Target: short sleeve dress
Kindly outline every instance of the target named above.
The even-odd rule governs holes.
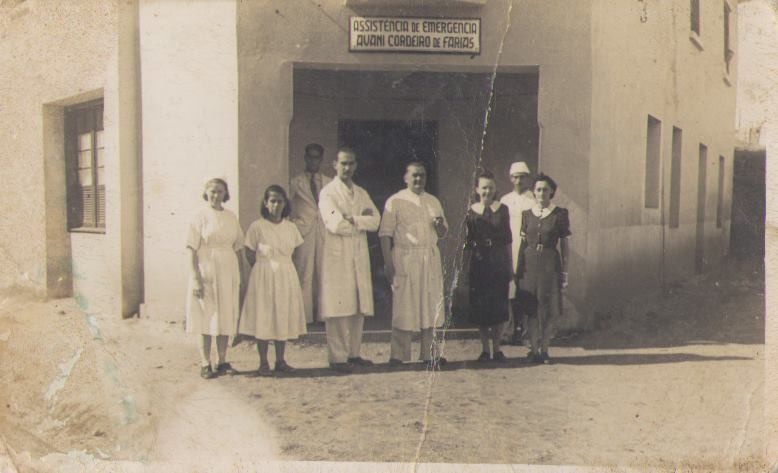
[[[545,317],[557,318],[562,312],[561,273],[561,258],[557,248],[560,239],[571,235],[568,210],[557,206],[547,215],[540,217],[531,210],[524,211],[522,218],[522,254],[517,272],[518,286],[518,297],[523,309],[528,316],[535,316],[540,312]]]
[[[303,243],[303,238],[295,225],[287,219],[274,223],[263,218],[256,221],[251,225],[246,235],[245,246],[256,252],[256,262],[252,268],[238,330],[241,335],[246,335],[261,340],[276,340],[280,341],[293,340],[306,333],[306,323],[303,298],[298,275],[292,260],[293,250]]]
[[[236,335],[239,312],[240,270],[236,252],[243,248],[243,234],[238,220],[234,213],[227,209],[219,210],[208,207],[198,212],[190,224],[187,235],[186,245],[197,252],[199,268],[203,283],[203,298],[199,299],[193,295],[194,280],[190,278],[186,309],[186,332],[213,336],[222,335]]]
[[[473,207],[468,209],[465,220],[467,233],[465,246],[470,252],[469,277],[469,322],[481,326],[492,326],[509,320],[508,306],[509,284],[512,275],[510,246],[511,242],[510,220],[508,208],[503,204],[496,207],[485,207],[483,213],[476,212]]]

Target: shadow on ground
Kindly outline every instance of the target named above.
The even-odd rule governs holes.
[[[554,357],[551,361],[551,365],[613,365],[618,366],[720,361],[739,361],[753,359],[748,357],[734,356],[706,356],[688,353],[648,354],[637,354],[622,353],[618,354],[597,354],[577,356],[564,356]],[[327,367],[305,368],[299,368],[287,373],[273,373],[268,377],[283,378],[297,378],[334,377],[414,371],[426,371],[430,369],[425,363],[406,363],[398,367],[392,367],[387,364],[376,364],[370,367],[364,367],[354,368],[353,373],[347,374],[336,372]],[[523,358],[514,358],[504,363],[468,361],[450,361],[443,366],[434,368],[437,371],[449,372],[463,370],[511,370],[537,367],[541,365],[531,363]],[[234,376],[256,377],[256,371],[236,371]]]
[[[731,257],[707,274],[684,281],[667,285],[662,294],[620,303],[595,314],[596,322],[594,330],[583,333],[562,335],[553,342],[558,346],[576,346],[588,349],[617,349],[667,347],[708,344],[765,344],[765,285],[763,260],[753,258],[737,258]]]

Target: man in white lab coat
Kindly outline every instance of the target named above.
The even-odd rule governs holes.
[[[389,364],[394,367],[411,360],[411,341],[413,333],[421,331],[421,348],[420,359],[431,367],[445,364],[445,358],[440,357],[434,339],[434,328],[442,326],[445,318],[443,293],[443,278],[440,252],[438,248],[438,239],[446,235],[448,227],[441,204],[436,197],[425,192],[427,178],[426,169],[422,163],[415,162],[408,164],[404,178],[407,188],[390,197],[386,202],[379,233],[386,275],[391,283],[393,291],[391,349]]]
[[[503,196],[501,201],[509,210],[512,239],[512,266],[515,271],[518,266],[518,262],[520,255],[519,251],[521,242],[520,234],[522,221],[522,212],[531,209],[535,204],[535,200],[530,188],[531,182],[530,170],[524,161],[517,161],[512,163],[509,169],[509,174],[513,187],[513,191]],[[516,297],[516,286],[514,278],[511,278],[509,293],[510,302],[509,306],[510,318],[505,325],[503,337],[507,338],[510,343],[520,345],[523,331],[526,326],[526,320]]]
[[[318,309],[318,295],[320,290],[321,272],[325,228],[318,207],[319,194],[322,188],[333,179],[319,172],[325,148],[315,142],[305,146],[305,172],[291,178],[289,190],[289,198],[291,206],[290,220],[295,223],[304,240],[303,244],[296,248],[292,257],[300,280],[303,296],[305,314],[307,324],[321,320]]]
[[[320,302],[320,314],[324,320],[330,366],[338,372],[351,372],[354,366],[369,366],[373,363],[360,356],[364,317],[374,315],[371,272],[366,232],[378,230],[380,218],[378,210],[365,190],[353,182],[353,175],[357,168],[356,155],[352,149],[343,148],[338,151],[335,163],[336,177],[320,191],[319,210],[326,229],[325,233]]]

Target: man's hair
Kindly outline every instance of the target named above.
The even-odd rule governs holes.
[[[317,143],[311,143],[305,146],[305,155],[307,156],[312,151],[318,151],[320,155],[323,155],[324,151],[324,150],[323,146]]]
[[[342,153],[350,154],[356,157],[356,153],[353,148],[346,146],[342,146],[338,148],[336,155]]]
[[[426,173],[427,171],[426,165],[423,162],[419,161],[412,161],[407,164],[405,169],[407,173],[409,171],[411,167],[416,167],[424,169]]]

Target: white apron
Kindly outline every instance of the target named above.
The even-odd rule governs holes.
[[[387,200],[379,232],[380,237],[389,236],[393,241],[392,255],[395,271],[395,275],[392,284],[393,295],[392,326],[400,330],[415,331],[442,326],[445,318],[443,291],[443,277],[440,253],[437,244],[438,238],[433,221],[435,217],[444,217],[442,207],[436,197],[426,193],[418,195],[406,189],[392,196]]]
[[[503,196],[500,201],[504,205],[508,208],[510,217],[510,225],[512,240],[511,248],[512,256],[512,268],[515,273],[518,264],[520,255],[519,251],[521,243],[521,236],[520,238],[523,211],[532,209],[535,205],[535,201],[530,191],[527,191],[520,195],[515,192],[511,192]],[[509,298],[514,300],[516,292],[515,278],[511,278],[509,285]]]

